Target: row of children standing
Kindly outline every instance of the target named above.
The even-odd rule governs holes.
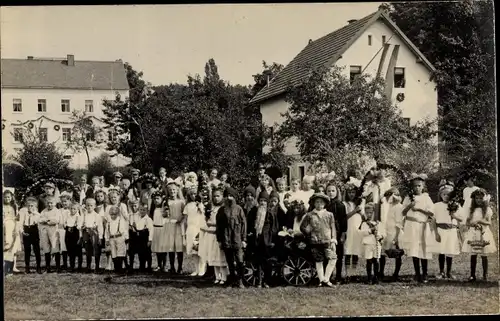
[[[81,209],[78,202],[71,202],[71,195],[61,194],[61,211],[57,212],[54,195],[55,186],[47,183],[43,203],[45,207],[37,217],[37,199],[29,198],[20,213],[27,273],[29,270],[29,257],[32,248],[40,273],[40,244],[49,270],[52,253],[55,257],[57,270],[62,252],[64,268],[69,253],[70,269],[74,269],[76,260],[80,269],[82,265],[81,247],[85,248],[88,270],[93,256],[95,259],[95,271],[99,270],[100,255],[103,249],[108,259],[106,268],[110,269],[112,257],[116,271],[121,271],[122,264],[133,268],[134,255],[139,254],[140,269],[146,271],[151,268],[151,252],[156,254],[158,265],[156,270],[166,271],[167,254],[170,262],[170,272],[181,273],[185,253],[194,257],[199,262],[192,275],[204,275],[207,264],[214,267],[217,284],[227,282],[228,270],[240,286],[243,272],[243,250],[249,241],[248,252],[254,252],[258,267],[264,271],[264,280],[259,280],[260,286],[267,286],[270,275],[268,260],[274,247],[280,242],[277,233],[283,229],[296,237],[308,237],[321,285],[331,285],[330,276],[336,268],[336,283],[342,280],[343,258],[345,262],[347,277],[356,270],[358,257],[365,258],[368,278],[374,283],[383,276],[387,253],[401,248],[412,258],[417,281],[427,282],[428,261],[434,253],[439,254],[439,277],[454,278],[451,273],[452,257],[462,251],[471,253],[471,281],[475,280],[477,254],[482,255],[483,277],[487,276],[487,254],[497,251],[488,225],[491,221],[492,211],[487,204],[487,192],[474,186],[470,179],[464,193],[465,205],[450,211],[448,204],[454,184],[444,181],[438,193],[442,201],[434,204],[425,190],[425,175],[413,175],[412,180],[413,192],[402,201],[398,190],[390,187],[383,175],[368,174],[363,183],[352,179],[345,185],[343,198],[338,187],[330,183],[316,191],[312,189],[313,177],[306,176],[302,182],[293,179],[287,191],[285,179],[276,179],[276,186],[270,177],[261,172],[257,188],[250,186],[245,189],[243,207],[236,207],[237,191],[217,180],[217,173],[212,171],[210,176],[203,177],[200,187],[194,174],[190,172],[184,182],[186,201],[177,180],[163,179],[165,192],[153,190],[151,181],[144,181],[145,188],[139,193],[129,193],[118,172],[116,178],[121,190],[111,186],[106,197],[105,189],[97,187],[97,179],[92,193],[79,193],[79,201],[85,204]],[[402,262],[401,255],[395,254],[396,266],[393,277],[397,279]],[[488,244],[481,247],[469,245],[479,237]],[[6,208],[10,196],[4,194],[4,217],[10,217]],[[313,231],[320,222],[329,222],[333,224]],[[465,234],[464,240],[460,241],[460,226]],[[325,270],[321,264],[328,260]],[[177,256],[177,269],[173,268]],[[331,239],[324,239],[327,233]]]

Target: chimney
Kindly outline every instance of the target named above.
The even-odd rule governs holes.
[[[72,55],[68,54],[67,57],[67,65],[69,66],[73,66],[75,65],[74,56],[75,55]]]
[[[28,55],[27,60],[32,60],[35,58],[33,56],[29,56]]]
[[[357,19],[350,19],[352,20],[348,20],[349,25],[350,24],[357,21]]]

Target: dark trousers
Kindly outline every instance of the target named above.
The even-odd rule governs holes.
[[[69,264],[71,269],[75,269],[75,262],[77,259],[78,268],[81,269],[82,265],[82,247],[79,243],[80,233],[78,229],[74,227],[66,227],[65,240],[67,250],[69,258]]]
[[[138,232],[130,231],[129,238],[129,269],[133,269],[134,262],[136,253],[139,258],[140,268],[139,268],[142,272],[146,271],[146,265],[149,270],[151,267],[152,259],[152,255],[150,247],[148,245],[149,236],[149,232],[146,228],[145,230],[137,231]]]
[[[38,226],[36,225],[31,226],[24,226],[23,230],[25,234],[23,237],[23,239],[26,272],[30,272],[30,264],[31,250],[33,250],[35,256],[36,262],[36,267],[39,271],[41,264],[40,242]]]
[[[243,249],[223,248],[224,251],[231,279],[231,281],[235,281],[241,282],[244,274],[244,256]]]

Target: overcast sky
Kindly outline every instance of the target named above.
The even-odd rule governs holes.
[[[155,85],[177,82],[185,83],[187,74],[203,74],[205,62],[210,58],[214,58],[219,68],[219,73],[223,79],[244,85],[253,83],[252,75],[262,70],[262,60],[287,64],[307,43],[309,39],[316,39],[347,24],[347,20],[361,18],[377,10],[380,3],[361,3],[238,5],[185,5],[121,6],[1,7],[1,58],[52,57],[64,57],[68,54],[75,54],[75,60],[101,60],[112,61],[118,59],[131,63],[136,70],[143,70],[145,79]]]

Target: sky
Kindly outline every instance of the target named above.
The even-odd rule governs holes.
[[[261,72],[263,59],[269,63],[276,62],[286,65],[305,47],[309,39],[317,39],[347,24],[348,20],[361,18],[375,11],[381,3],[368,2],[364,3],[261,4],[224,4],[179,5],[77,6],[2,7],[0,13],[0,46],[2,58],[20,58],[25,60],[27,56],[61,58],[69,54],[75,55],[75,60],[91,60],[112,61],[120,59],[131,64],[135,70],[143,71],[145,80],[155,85],[174,83],[186,83],[187,75],[204,74],[204,64],[211,58],[215,59],[221,78],[233,84],[249,85],[254,83],[252,75]]]

